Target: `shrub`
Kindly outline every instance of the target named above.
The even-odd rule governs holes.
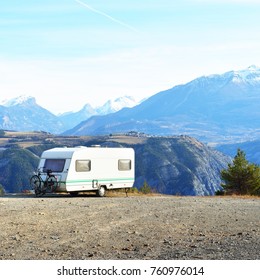
[[[216,196],[223,196],[225,194],[224,190],[217,190],[215,193]]]
[[[4,196],[5,193],[4,188],[0,183],[0,196]]]
[[[144,194],[148,194],[152,192],[152,189],[151,188],[145,180],[144,183],[142,187],[140,188],[140,192],[142,192]]]
[[[135,187],[133,187],[129,189],[129,193],[138,193],[139,192],[137,188]]]

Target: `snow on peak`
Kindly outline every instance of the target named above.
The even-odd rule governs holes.
[[[30,102],[35,102],[35,98],[31,96],[23,95],[10,99],[6,99],[0,102],[0,104],[6,107],[10,107],[14,106],[19,105]]]
[[[97,108],[96,110],[98,113],[99,114],[107,114],[116,112],[124,108],[128,107],[129,108],[133,107],[139,103],[131,96],[122,96],[124,97],[115,98],[117,99],[107,101],[103,106]]]
[[[248,67],[248,70],[251,71],[258,71],[259,73],[260,69],[259,67],[255,65],[252,65]]]
[[[136,105],[137,103],[135,99],[133,97],[129,96],[123,96],[111,101],[111,103],[109,100],[111,107],[111,108],[115,109],[117,111],[125,107],[131,108],[132,107]]]
[[[241,70],[229,72],[232,76],[232,81],[236,83],[244,83],[251,84],[260,83],[260,68],[254,65],[252,65],[247,68],[243,70]]]
[[[248,68],[240,70],[235,70],[226,72],[223,74],[214,74],[207,76],[203,76],[199,78],[195,79],[196,80],[204,79],[211,78],[209,79],[215,78],[213,79],[225,78],[223,79],[229,78],[233,78],[233,80],[238,80],[240,81],[245,80],[243,81],[248,80],[255,79],[255,78],[259,79],[260,75],[260,69],[259,67],[255,65],[252,65],[248,67]]]

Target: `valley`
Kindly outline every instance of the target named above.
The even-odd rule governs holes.
[[[0,184],[2,184],[7,192],[20,192],[29,188],[29,178],[36,170],[41,153],[45,150],[55,147],[87,146],[98,145],[102,147],[132,147],[135,151],[136,164],[135,169],[135,181],[134,186],[139,189],[146,183],[157,192],[167,194],[178,195],[214,195],[216,191],[220,189],[220,171],[227,166],[230,158],[200,142],[196,139],[188,136],[177,136],[159,137],[135,134],[137,135],[118,134],[106,136],[65,136],[53,135],[45,132],[19,133],[9,131],[0,138],[2,143],[0,154]]]

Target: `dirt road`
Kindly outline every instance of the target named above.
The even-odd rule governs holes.
[[[0,198],[0,259],[96,259],[222,259],[260,259],[260,198],[204,197],[137,196],[133,197],[111,197],[99,198],[88,196],[71,197],[67,196],[42,197],[40,198],[19,196],[13,197],[12,196]]]

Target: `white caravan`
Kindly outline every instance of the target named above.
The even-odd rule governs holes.
[[[92,147],[79,146],[81,147],[66,148],[54,148],[43,152],[38,167],[39,175],[42,181],[46,181],[49,174],[54,175],[57,181],[57,185],[55,188],[55,192],[68,192],[75,195],[79,192],[94,191],[100,196],[104,196],[107,189],[130,188],[133,186],[135,178],[135,159],[134,150],[131,148],[114,148]]]

